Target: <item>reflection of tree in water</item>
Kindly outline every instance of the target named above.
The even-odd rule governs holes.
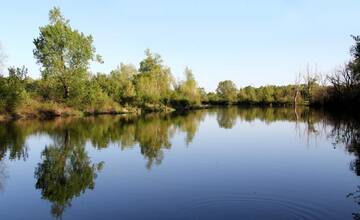
[[[348,198],[352,198],[356,204],[357,203],[359,206],[360,204],[360,186],[357,186],[357,187],[356,191],[353,192],[348,194],[347,196]],[[352,213],[353,219],[358,220],[360,220],[360,213]]]
[[[300,121],[304,122],[308,120],[310,116],[310,112],[308,108],[297,108],[296,112],[295,114],[294,108],[271,107],[262,108],[260,107],[241,107],[243,108],[238,108],[237,112],[240,119],[248,122],[256,120],[265,121],[263,122],[269,123],[279,121]],[[311,115],[312,118],[317,119],[319,118],[314,116],[316,115]]]
[[[5,165],[4,161],[0,161],[0,191],[1,193],[4,189],[5,179],[8,177],[6,171],[6,163]]]
[[[201,122],[205,119],[206,111],[202,110],[196,110],[198,111],[187,112],[180,114],[176,115],[171,119],[173,123],[178,129],[186,134],[186,136],[185,140],[187,145],[188,145],[192,142],[199,127]]]
[[[222,108],[218,109],[217,115],[217,119],[219,127],[227,129],[229,129],[233,128],[236,123],[236,122],[238,115],[238,108],[234,107],[231,107],[227,108]]]
[[[4,159],[7,155],[8,154],[9,159],[23,159],[25,160],[28,156],[27,148],[25,142],[29,132],[27,129],[17,126],[16,123],[12,122],[10,123],[0,123],[0,160]]]
[[[189,140],[194,136],[202,114],[197,113],[195,114],[187,114],[182,116],[170,115],[165,116],[157,114],[144,116],[137,118],[118,118],[110,117],[90,118],[71,121],[63,121],[57,125],[52,122],[45,122],[40,125],[33,125],[34,131],[46,132],[51,138],[54,144],[45,147],[42,153],[42,161],[35,170],[36,188],[41,190],[43,198],[52,202],[52,214],[60,219],[65,209],[71,205],[71,200],[79,196],[88,189],[93,189],[95,185],[95,179],[103,164],[93,164],[90,159],[85,149],[85,143],[90,140],[92,145],[99,149],[106,148],[111,143],[119,143],[123,149],[138,144],[142,153],[147,160],[147,167],[150,169],[154,163],[160,164],[163,159],[163,149],[169,149],[171,146],[171,139],[177,128],[187,133]]]
[[[5,161],[4,160],[8,158],[10,160],[19,160],[21,159],[26,160],[28,156],[27,148],[25,142],[29,131],[18,126],[13,122],[10,123],[0,123],[0,191],[3,191],[4,189],[5,180],[8,178]]]
[[[147,159],[147,164],[146,166],[150,169],[153,163],[160,164],[163,159],[163,154],[164,154],[162,149],[170,149],[171,145],[170,140],[173,134],[171,131],[171,121],[166,118],[155,117],[150,119],[141,119],[136,123],[135,138],[139,144],[142,153]]]
[[[356,158],[350,163],[350,169],[358,176],[360,176],[360,122],[359,118],[349,118],[349,115],[344,118],[337,118],[339,117],[330,118],[328,122],[332,125],[333,129],[332,129],[330,137],[334,138],[335,144],[340,144],[344,145],[349,152],[354,154]],[[356,203],[360,205],[360,186],[357,186],[357,189],[353,192],[348,194],[347,197],[353,199]],[[353,219],[360,219],[360,213],[353,213]]]
[[[147,160],[147,168],[151,169],[153,164],[160,164],[164,157],[163,149],[171,149],[171,140],[177,129],[186,133],[186,143],[189,144],[193,139],[201,120],[202,120],[205,112],[197,111],[186,114],[179,115],[175,114],[171,115],[151,114],[137,119],[128,123],[121,123],[122,136],[120,139],[122,148],[132,147],[137,143],[139,144],[141,152]]]
[[[70,118],[52,121],[44,121],[38,124],[34,121],[0,125],[0,159],[9,154],[9,158],[19,159],[28,157],[25,142],[28,135],[36,133],[42,133],[48,135],[52,140],[53,144],[46,146],[42,153],[42,161],[35,170],[36,188],[41,190],[42,197],[52,203],[52,212],[55,217],[61,217],[66,207],[70,206],[73,199],[81,195],[87,190],[95,188],[95,179],[100,169],[102,164],[94,164],[90,159],[85,148],[85,143],[90,142],[93,147],[100,150],[106,148],[112,144],[118,145],[122,151],[139,145],[141,153],[146,160],[146,167],[151,169],[154,164],[160,164],[164,158],[164,150],[171,148],[171,139],[177,131],[185,134],[185,144],[190,144],[193,140],[201,122],[207,114],[215,114],[220,127],[231,128],[235,125],[237,120],[251,121],[257,119],[264,121],[268,123],[279,120],[302,121],[308,121],[308,112],[299,110],[299,117],[295,117],[293,109],[277,108],[254,108],[246,109],[230,107],[230,108],[192,111],[179,114],[153,114],[137,117],[127,116],[105,117],[91,117],[74,120]],[[314,123],[319,119],[314,118]]]
[[[65,130],[61,143],[59,138],[53,145],[46,146],[42,153],[42,162],[38,164],[38,166],[35,171],[35,178],[37,179],[36,188],[41,190],[43,199],[49,200],[52,204],[51,211],[54,217],[60,218],[66,207],[71,206],[71,200],[74,198],[79,196],[88,189],[93,189],[95,185],[94,181],[97,175],[97,172],[101,169],[102,163],[98,164],[93,164],[88,156],[84,145],[73,144],[71,140],[72,136],[70,132]]]

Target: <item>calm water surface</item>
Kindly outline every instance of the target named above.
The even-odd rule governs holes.
[[[95,118],[73,119],[69,118],[50,121],[19,121],[0,125],[0,219],[38,219],[217,219],[360,219],[360,201],[360,162],[359,158],[360,128],[358,121],[344,117],[334,117],[323,113],[305,110],[266,108],[235,108],[227,108],[195,111],[176,115],[153,114],[140,117],[103,116]]]

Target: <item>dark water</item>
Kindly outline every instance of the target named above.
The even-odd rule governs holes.
[[[60,119],[52,121],[21,121],[0,125],[0,219],[165,219],[360,219],[360,187],[360,162],[359,158],[360,128],[358,121],[348,117],[336,117],[319,112],[293,109],[224,108],[195,111],[180,115],[147,115],[143,117],[103,117],[79,119]]]

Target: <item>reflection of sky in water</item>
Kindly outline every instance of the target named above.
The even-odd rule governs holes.
[[[334,149],[333,140],[327,136],[331,129],[330,125],[323,127],[324,123],[315,123],[317,134],[307,134],[308,124],[301,122],[288,121],[284,118],[270,123],[257,119],[249,122],[243,119],[240,114],[211,110],[199,112],[197,116],[178,116],[167,120],[168,124],[151,119],[128,124],[136,127],[132,130],[138,140],[143,138],[145,143],[155,143],[157,126],[164,126],[157,132],[163,132],[171,144],[171,148],[161,148],[161,164],[154,164],[147,168],[149,157],[140,149],[141,141],[135,141],[132,146],[123,147],[117,140],[110,141],[107,148],[94,148],[91,141],[86,138],[85,145],[86,152],[93,165],[104,161],[104,168],[97,173],[94,190],[88,189],[71,199],[71,207],[67,207],[63,214],[63,219],[112,219],[116,218],[133,219],[217,219],[221,218],[236,219],[256,219],[276,216],[277,219],[294,219],[298,218],[321,219],[349,219],[358,208],[353,200],[346,198],[347,194],[355,191],[358,184],[358,178],[349,168],[349,164],[355,158],[341,145]],[[44,132],[27,137],[28,157],[24,160],[3,160],[8,176],[4,181],[4,189],[0,196],[0,219],[51,219],[51,204],[46,198],[42,199],[41,191],[35,189],[36,180],[34,176],[35,168],[43,161],[41,154],[45,147],[55,142]],[[187,131],[194,131],[192,124],[195,124],[195,135],[187,146],[186,140],[189,135]],[[81,135],[81,131],[70,131],[70,139],[74,140],[73,134]],[[89,123],[84,127],[96,129],[96,123]],[[151,131],[138,131],[145,128],[155,129]],[[146,136],[147,132],[153,134],[150,138]],[[112,119],[114,124],[121,122]],[[119,133],[121,128],[116,128]]]

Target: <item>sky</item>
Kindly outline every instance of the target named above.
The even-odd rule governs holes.
[[[108,73],[122,62],[137,64],[144,58],[144,51],[148,48],[152,51],[161,55],[165,65],[170,66],[175,79],[182,79],[185,67],[191,67],[200,86],[208,90],[215,90],[220,80],[232,80],[240,87],[248,85],[256,86],[274,84],[282,85],[294,82],[297,74],[305,69],[308,64],[314,66],[323,73],[330,73],[350,59],[349,49],[353,43],[351,35],[360,35],[360,0],[261,0],[223,0],[219,1],[203,0],[183,0],[179,1],[161,0],[117,0],[89,1],[77,0],[54,1],[36,0],[31,1],[5,0],[0,5],[0,41],[7,56],[6,67],[25,65],[29,70],[29,75],[34,78],[40,77],[40,68],[33,56],[33,39],[39,35],[39,27],[48,23],[48,11],[55,6],[59,6],[64,17],[70,20],[70,26],[84,33],[92,35],[97,52],[103,56],[104,64],[91,64],[90,71]]]

